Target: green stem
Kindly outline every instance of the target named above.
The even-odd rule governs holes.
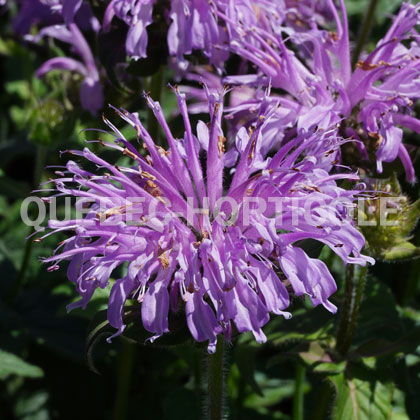
[[[375,12],[378,4],[378,0],[370,0],[368,9],[363,22],[361,29],[359,33],[358,40],[355,49],[353,53],[352,66],[353,70],[355,68],[358,61],[364,45],[368,37],[375,18]]]
[[[420,268],[420,259],[415,259],[411,264],[409,268],[409,273],[405,282],[401,300],[402,306],[406,306],[411,301],[414,299],[417,292],[419,276]],[[414,245],[419,246],[420,244],[420,232],[418,232],[414,241]]]
[[[194,389],[196,404],[197,413],[200,413],[201,408],[202,404],[202,364],[204,363],[203,358],[202,352],[197,349],[194,349],[193,357],[194,365]]]
[[[208,370],[207,374],[208,380],[208,398],[207,405],[208,403],[207,411],[209,420],[222,420],[224,417],[224,380],[223,363],[224,341],[222,336],[218,336],[218,339],[215,354],[208,354]]]
[[[134,364],[136,345],[126,340],[122,342],[123,349],[120,353],[120,358],[118,372],[116,396],[113,411],[113,420],[123,420],[127,418],[128,404],[129,394],[131,383],[133,367]]]
[[[331,387],[328,383],[324,382],[321,387],[319,392],[317,394],[316,402],[311,413],[311,420],[324,420],[329,418],[328,413],[330,403],[332,395],[332,391]]]
[[[41,183],[46,159],[47,155],[47,149],[43,146],[38,144],[37,151],[35,165],[33,177],[33,187],[38,188],[40,183]]]
[[[7,297],[7,301],[12,305],[14,304],[19,294],[21,288],[24,282],[26,273],[31,257],[32,250],[34,242],[32,238],[25,241],[25,246],[20,268],[14,283]],[[40,145],[37,147],[37,151],[33,179],[33,187],[37,188],[41,182],[43,170],[45,165],[46,155],[46,148]],[[31,235],[35,232],[35,228],[31,226],[30,230],[29,235]]]
[[[149,89],[149,93],[152,99],[157,102],[160,102],[162,90],[164,71],[162,65],[159,70],[150,78]],[[149,134],[154,141],[156,145],[161,145],[159,138],[159,124],[157,120],[154,115],[153,111],[150,108],[148,111],[148,122],[147,126]]]
[[[367,274],[367,266],[360,268],[357,273],[353,264],[346,267],[346,275],[343,307],[337,335],[336,349],[342,356],[346,355],[351,345],[356,328],[358,316]]]
[[[336,348],[338,352],[342,353],[343,344],[346,340],[346,336],[349,329],[349,325],[351,316],[352,307],[352,303],[354,288],[353,282],[354,270],[354,265],[347,265],[345,272],[345,279],[344,300],[342,305],[340,309],[341,311],[341,316],[337,333]]]
[[[304,396],[305,374],[305,367],[301,363],[297,362],[296,368],[295,379],[295,386],[293,402],[293,420],[304,420]]]
[[[7,299],[10,305],[14,304],[19,294],[22,285],[24,281],[27,268],[29,264],[32,249],[34,241],[31,238],[26,240],[21,265],[14,283],[9,292]],[[34,228],[32,227],[30,231],[30,235],[34,233]]]

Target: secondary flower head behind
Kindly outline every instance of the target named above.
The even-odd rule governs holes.
[[[75,23],[71,23],[68,25],[56,25],[43,28],[36,37],[28,35],[26,38],[31,41],[38,42],[42,37],[46,36],[51,37],[63,42],[70,44],[72,48],[80,57],[82,61],[77,60],[69,57],[57,57],[47,60],[37,71],[37,76],[41,77],[53,70],[66,70],[76,72],[83,76],[83,80],[80,86],[80,101],[83,108],[89,111],[94,115],[103,107],[103,90],[100,81],[99,71],[96,65],[95,59],[89,46],[81,31]]]
[[[336,285],[324,262],[308,256],[299,244],[308,239],[314,239],[329,246],[346,263],[365,264],[374,260],[360,254],[365,241],[345,213],[360,190],[344,190],[336,185],[336,180],[342,178],[358,180],[354,174],[329,175],[323,168],[331,164],[328,158],[342,141],[325,130],[293,138],[270,158],[263,155],[261,134],[272,114],[266,100],[262,101],[257,122],[250,130],[240,129],[232,150],[225,150],[225,138],[222,130],[223,94],[207,91],[209,123],[199,122],[194,131],[191,125],[184,95],[174,87],[185,130],[183,138],[176,140],[167,124],[160,105],[147,96],[147,101],[164,133],[169,147],[164,149],[156,144],[135,113],[114,109],[133,128],[148,154],[144,157],[109,120],[105,120],[115,138],[113,142],[97,141],[103,146],[131,159],[132,163],[125,167],[109,163],[88,149],[68,152],[73,156],[84,159],[96,165],[96,171],[88,172],[71,159],[59,173],[60,178],[54,180],[56,195],[82,197],[90,203],[84,217],[66,221],[49,221],[50,233],[64,231],[72,233],[45,262],[51,264],[49,270],[55,270],[63,260],[70,261],[67,272],[82,299],[68,308],[85,307],[97,288],[106,288],[115,269],[126,262],[126,274],[113,283],[108,306],[108,319],[119,335],[124,331],[123,308],[127,300],[141,302],[142,323],[153,341],[168,331],[168,311],[185,311],[186,322],[195,341],[208,341],[208,351],[214,353],[218,334],[224,334],[228,340],[233,331],[253,333],[258,343],[267,340],[261,328],[268,322],[270,312],[288,318],[289,294],[309,296],[314,305],[321,304],[333,313],[337,309],[328,299],[336,290]],[[233,169],[225,167],[225,160],[234,161]]]
[[[420,133],[420,122],[412,115],[414,105],[419,97],[419,35],[415,27],[419,21],[418,7],[405,2],[389,30],[370,54],[364,54],[353,71],[350,60],[350,43],[346,9],[343,0],[341,0],[339,11],[332,0],[327,0],[327,4],[336,23],[336,32],[327,31],[315,20],[310,21],[305,31],[287,24],[278,18],[278,14],[265,10],[257,25],[249,26],[228,9],[219,16],[226,21],[233,51],[257,66],[257,74],[226,77],[226,83],[265,85],[271,82],[273,86],[283,90],[282,105],[289,117],[294,116],[297,129],[306,130],[315,126],[326,128],[338,122],[341,136],[356,138],[359,150],[358,161],[372,159],[375,163],[370,175],[383,172],[383,162],[392,162],[399,157],[404,166],[408,182],[415,182],[414,170],[406,145],[402,143],[403,127]]]
[[[187,65],[184,55],[190,54],[195,50],[199,50],[209,59],[211,63],[221,67],[228,54],[219,47],[227,40],[225,31],[219,26],[215,12],[216,4],[205,0],[174,0],[161,4],[155,0],[112,0],[107,7],[103,24],[104,29],[108,31],[115,16],[126,23],[129,27],[126,40],[126,51],[129,56],[135,59],[147,57],[148,36],[147,29],[157,18],[168,25],[167,42],[170,55],[176,56],[178,66],[184,69]]]

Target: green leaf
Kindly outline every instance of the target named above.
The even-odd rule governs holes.
[[[384,260],[389,261],[401,260],[406,259],[412,258],[420,256],[420,248],[409,242],[405,241],[395,246],[388,250],[384,254]]]
[[[406,409],[411,419],[418,419],[420,415],[420,400],[418,395],[418,391],[420,388],[420,365],[419,363],[413,366],[407,366],[407,369],[404,375],[405,385],[404,383],[405,399]]]
[[[116,333],[116,329],[110,325],[107,319],[107,310],[102,310],[97,313],[90,323],[88,330],[88,335],[86,341],[86,356],[89,367],[98,374],[93,362],[93,351],[97,343],[103,338],[108,337]],[[149,331],[145,330],[141,321],[141,305],[135,305],[124,308],[123,317],[123,323],[127,326],[121,336],[141,345],[146,345],[152,335]],[[176,314],[171,313],[168,320],[169,328],[169,332],[158,338],[152,345],[156,347],[168,347],[182,344],[189,340],[191,336],[186,323],[185,315],[181,312]]]
[[[95,317],[98,312],[103,311],[107,309],[111,287],[107,287],[103,289],[99,288],[96,289],[89,303],[85,309],[79,308],[74,310],[73,314],[79,317],[84,318],[91,320]],[[60,289],[54,289],[52,293],[60,293],[68,295],[73,295],[73,284],[69,283],[65,283],[60,285]],[[75,296],[71,303],[78,301],[80,298],[80,296]],[[104,320],[107,318],[105,316]]]
[[[320,344],[316,342],[311,342],[306,351],[299,352],[299,355],[303,362],[315,372],[320,373],[338,373],[344,371],[345,367],[345,362],[341,361],[341,362],[333,360],[331,356]]]
[[[184,343],[191,339],[191,335],[188,328],[186,321],[185,313],[181,311],[177,313],[169,313],[168,322],[168,326],[169,332],[164,334],[153,342],[153,346],[162,347],[169,347],[179,345]],[[137,310],[133,310],[129,315],[126,328],[124,331],[123,336],[141,345],[149,344],[149,339],[152,335],[150,332],[145,330],[141,322],[140,307],[138,307]]]
[[[7,93],[11,95],[14,94],[18,95],[21,99],[27,100],[29,99],[31,94],[30,90],[30,86],[26,80],[15,80],[5,83],[5,89]]]
[[[319,307],[313,308],[312,306],[308,308],[297,308],[293,310],[293,317],[289,320],[285,320],[280,317],[274,318],[267,327],[266,332],[267,338],[270,343],[277,346],[283,346],[289,342],[295,343],[299,342],[318,341],[327,341],[332,339],[333,319],[327,311]]]
[[[372,337],[381,337],[381,339],[391,342],[398,340],[404,332],[402,323],[397,310],[397,304],[391,292],[388,287],[373,277],[368,277],[364,293],[364,297],[361,304],[359,315],[358,325],[353,343],[356,346],[366,342],[372,339]]]
[[[10,353],[0,349],[0,379],[4,379],[11,375],[17,375],[23,377],[34,378],[38,378],[43,377],[44,374],[41,368],[28,363],[19,357],[12,353]]]
[[[19,399],[15,407],[15,414],[17,419],[24,420],[46,420],[50,419],[50,416],[47,407],[49,395],[46,391],[39,390],[29,395],[25,395]]]
[[[401,226],[404,230],[402,231],[407,235],[414,229],[420,216],[420,199],[419,199],[407,206],[404,216],[405,218],[405,226]]]
[[[276,405],[283,399],[291,397],[294,392],[294,380],[282,380],[274,378],[269,378],[260,372],[255,376],[259,387],[263,390],[263,396],[259,396],[253,393],[246,398],[244,402],[244,407],[251,408],[266,407]]]
[[[364,357],[375,357],[375,358],[393,355],[400,353],[408,354],[413,353],[417,350],[420,342],[420,327],[417,327],[403,336],[395,342],[391,342],[379,338],[375,338],[363,344],[349,354],[349,357],[359,356]]]
[[[405,405],[405,395],[403,391],[395,387],[392,404],[393,405],[391,418],[393,419],[391,420],[410,420],[410,417],[408,415]]]
[[[348,365],[346,372],[338,375],[330,376],[329,379],[334,385],[336,392],[336,396],[333,407],[332,416],[332,420],[386,420],[391,419],[392,406],[392,402],[394,386],[391,382],[384,382],[376,379],[373,375],[369,376],[365,373],[361,375],[356,376]]]

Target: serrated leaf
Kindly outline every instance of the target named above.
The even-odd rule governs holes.
[[[338,375],[330,376],[329,379],[334,385],[336,392],[336,396],[333,407],[331,419],[336,420],[391,420],[393,391],[394,387],[391,382],[381,382],[373,377],[355,377],[350,371],[349,367],[346,372]]]
[[[259,396],[255,393],[248,396],[244,402],[244,407],[252,408],[254,409],[260,407],[268,407],[279,403],[280,401],[293,395],[294,391],[294,381],[290,380],[283,380],[267,377],[261,373],[257,373],[256,378],[258,385],[263,391],[263,396]]]
[[[406,241],[399,244],[388,250],[384,254],[384,260],[389,261],[403,260],[420,256],[420,248],[409,242]]]
[[[38,378],[43,377],[44,373],[43,373],[42,369],[25,361],[16,355],[5,351],[0,349],[0,379],[4,379],[11,375],[17,375],[23,377],[34,378]]]
[[[332,362],[331,358],[321,345],[315,342],[309,344],[307,351],[298,352],[300,356],[304,362],[310,365],[321,362]]]
[[[331,356],[318,342],[313,342],[309,344],[307,351],[302,351],[298,353],[300,357],[307,366],[311,368],[313,372],[322,373],[339,373],[345,370],[345,361],[335,361]]]
[[[407,235],[414,229],[420,216],[420,199],[419,199],[409,205],[405,211],[405,216],[406,224],[405,228],[404,226],[402,227],[406,230],[402,231]]]
[[[332,363],[326,362],[320,363],[313,367],[313,372],[321,374],[336,374],[340,373],[344,371],[346,366],[344,361],[342,362]]]

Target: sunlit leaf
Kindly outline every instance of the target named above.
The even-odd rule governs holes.
[[[41,378],[44,374],[42,369],[25,361],[16,355],[5,351],[0,349],[0,379],[4,379],[11,375],[16,375],[24,377],[33,378]]]
[[[362,377],[354,375],[349,367],[346,372],[338,375],[330,376],[329,379],[333,384],[336,391],[336,395],[332,412],[332,420],[387,420],[391,419],[392,407],[392,401],[394,386],[391,382],[382,382],[376,379],[373,375],[369,377]]]

